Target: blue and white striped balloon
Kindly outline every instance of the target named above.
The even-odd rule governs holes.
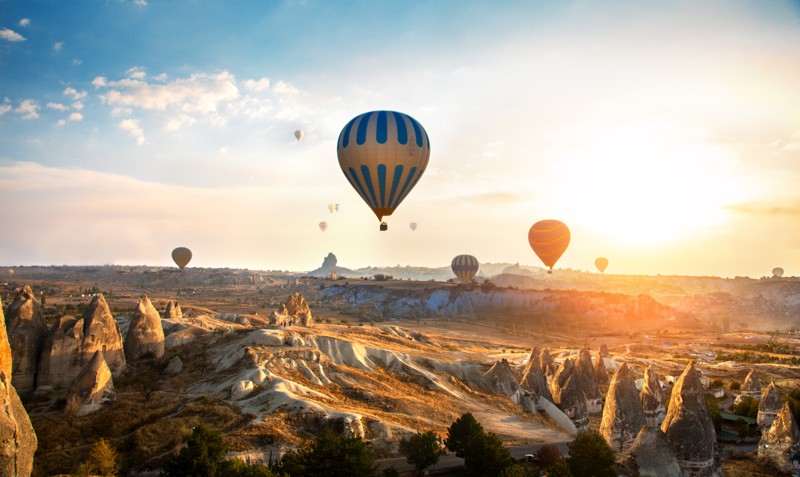
[[[340,167],[352,186],[380,220],[385,216],[391,215],[415,185],[425,170],[430,154],[430,146],[427,134],[419,122],[405,114],[392,111],[374,111],[359,115],[346,124],[339,137],[337,151]]]

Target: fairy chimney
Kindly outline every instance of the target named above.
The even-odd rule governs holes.
[[[523,376],[520,381],[521,387],[525,390],[549,401],[554,402],[552,395],[548,386],[546,377],[542,371],[539,360],[539,352],[538,348],[534,348],[531,353],[528,360]]]
[[[759,403],[757,418],[757,425],[761,428],[765,428],[771,426],[776,417],[778,412],[781,408],[783,403],[782,399],[773,381],[767,387],[763,389]]]
[[[545,376],[553,376],[558,368],[558,367],[551,355],[548,348],[544,348],[539,355],[540,365]]]
[[[126,367],[126,360],[123,348],[123,339],[118,325],[112,314],[103,294],[99,293],[93,297],[83,316],[83,340],[82,349],[84,356],[84,362],[90,361],[97,350],[102,350],[105,361],[112,372],[117,375]]]
[[[86,414],[89,412],[99,409],[99,405],[116,399],[114,391],[112,374],[104,358],[102,350],[97,350],[90,361],[86,364],[77,377],[73,381],[69,391],[69,395],[77,397],[82,407],[81,414]]]
[[[595,374],[590,353],[587,349],[582,349],[579,353],[576,368],[582,388],[587,400],[587,409],[590,414],[594,414],[602,412],[603,402],[602,397],[595,379]]]
[[[605,358],[610,357],[609,351],[607,345],[603,342],[600,347],[599,354],[600,358]]]
[[[557,371],[550,384],[550,390],[555,403],[563,413],[569,417],[579,431],[588,429],[588,411],[586,405],[586,399],[581,382],[581,379],[571,358],[568,358]]]
[[[610,381],[609,378],[609,374],[605,365],[604,358],[599,355],[594,365],[594,373],[595,381],[598,386],[608,385]]]
[[[167,304],[165,314],[165,318],[182,318],[182,311],[180,305],[177,301],[170,300]]]
[[[640,398],[633,378],[625,362],[618,369],[611,381],[607,395],[599,431],[614,451],[620,453],[627,452],[641,429],[645,424],[645,418]]]
[[[156,358],[163,356],[165,348],[163,330],[159,313],[153,306],[147,296],[143,295],[140,300],[131,320],[130,326],[124,342],[124,347],[126,358],[128,362],[135,362],[149,354]]]
[[[661,428],[675,451],[679,465],[687,477],[708,477],[716,475],[717,470],[715,461],[716,447],[716,432],[705,400],[704,389],[700,379],[700,374],[691,361],[673,387],[666,416]]]
[[[630,448],[629,454],[635,461],[639,477],[684,477],[674,451],[662,430],[651,426],[643,426],[639,432]]]
[[[788,474],[794,470],[792,463],[793,457],[800,453],[800,431],[787,401],[781,408],[769,429],[763,433],[758,448],[758,456],[766,459],[774,465],[780,471]]]
[[[665,406],[667,398],[659,382],[657,374],[652,364],[645,369],[642,387],[640,394],[640,398],[642,403],[645,419],[645,425],[651,427],[659,427],[664,420],[666,413],[666,408]]]
[[[16,391],[23,395],[32,393],[35,389],[38,360],[43,346],[47,328],[41,304],[36,298],[32,290],[27,284],[16,295],[8,310],[5,322],[12,355],[12,369],[13,383]]]

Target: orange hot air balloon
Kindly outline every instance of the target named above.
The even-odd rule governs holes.
[[[570,239],[570,232],[567,226],[563,223],[557,220],[544,220],[536,222],[530,229],[528,236],[529,242],[531,247],[535,253],[549,269],[548,274],[552,273],[552,269],[569,245]]]
[[[595,265],[598,270],[602,273],[605,271],[609,263],[607,258],[602,257],[595,259]]]
[[[172,257],[174,262],[178,265],[181,270],[184,269],[191,259],[192,257],[192,252],[188,248],[184,247],[176,247],[172,252]]]

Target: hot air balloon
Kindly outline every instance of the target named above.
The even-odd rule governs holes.
[[[328,206],[327,206],[330,213],[333,213],[335,209],[335,205],[331,203],[332,204],[328,204]]]
[[[569,230],[565,224],[557,220],[544,220],[536,222],[530,229],[528,236],[529,242],[531,247],[535,253],[549,269],[548,274],[552,273],[552,268],[567,248],[570,241],[570,234]]]
[[[783,276],[784,272],[784,270],[780,267],[775,267],[777,268],[773,268],[772,272],[774,277],[779,278]]]
[[[410,229],[413,231],[415,231],[417,228],[417,223],[415,222],[413,222],[409,224]]]
[[[335,205],[335,209],[338,213],[340,206],[340,204],[337,203],[333,205]]]
[[[8,268],[6,271],[6,275],[9,276],[13,276],[15,272],[14,271],[12,268]]]
[[[337,153],[340,167],[351,185],[374,212],[379,221],[385,216],[391,215],[415,185],[424,172],[430,155],[430,148],[428,136],[421,124],[406,114],[392,111],[374,111],[362,114],[349,121],[342,131],[338,140]],[[385,230],[385,222],[380,229]]]
[[[319,223],[319,227],[322,232],[325,232],[328,226],[327,222],[323,221]]]
[[[458,255],[451,261],[451,268],[454,273],[462,282],[467,283],[471,281],[477,273],[479,269],[479,262],[474,256],[468,255]]]
[[[190,261],[192,257],[192,252],[188,248],[184,247],[176,247],[172,252],[172,257],[174,262],[178,265],[181,270],[185,268]]]
[[[608,260],[609,259],[602,257],[595,259],[595,265],[598,270],[602,273],[605,271],[608,265]]]
[[[303,138],[304,134],[305,133],[301,130],[295,130],[294,133],[294,135],[298,142]]]

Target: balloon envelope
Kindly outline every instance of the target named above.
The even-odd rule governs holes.
[[[777,267],[772,270],[772,272],[774,277],[778,277],[779,278],[783,276],[784,272],[784,271],[781,267]]]
[[[12,268],[8,268],[6,271],[6,273],[9,277],[10,276],[14,275],[14,270]]]
[[[320,222],[319,225],[320,230],[324,232],[327,228],[328,226],[327,222],[323,221],[324,222]]]
[[[179,267],[180,269],[184,269],[190,261],[192,257],[192,252],[188,248],[184,247],[176,247],[172,252],[172,257],[174,261]]]
[[[328,208],[329,212],[333,213],[335,209],[335,205],[331,203],[332,204],[328,204]]]
[[[479,269],[479,262],[474,256],[468,255],[458,255],[451,261],[451,268],[454,273],[462,282],[467,283],[471,281],[477,273]]]
[[[605,257],[600,257],[595,260],[595,264],[598,270],[602,273],[605,271],[608,265],[608,259],[604,258]]]
[[[392,111],[375,111],[362,114],[351,120],[343,129],[338,139],[337,152],[340,167],[352,186],[380,220],[385,216],[391,215],[415,185],[424,172],[430,155],[430,148],[428,136],[421,124],[406,114]]]
[[[565,224],[557,220],[543,220],[536,223],[530,228],[528,236],[530,246],[543,263],[550,269],[547,273],[551,273],[553,267],[569,245],[570,239],[570,232]]]
[[[303,138],[304,134],[305,133],[301,130],[295,130],[294,133],[294,135],[298,142]]]
[[[340,204],[337,203],[333,205],[335,205],[335,209],[338,213],[340,206]]]
[[[413,222],[409,224],[410,229],[413,231],[415,231],[417,228],[417,223],[415,222]]]

